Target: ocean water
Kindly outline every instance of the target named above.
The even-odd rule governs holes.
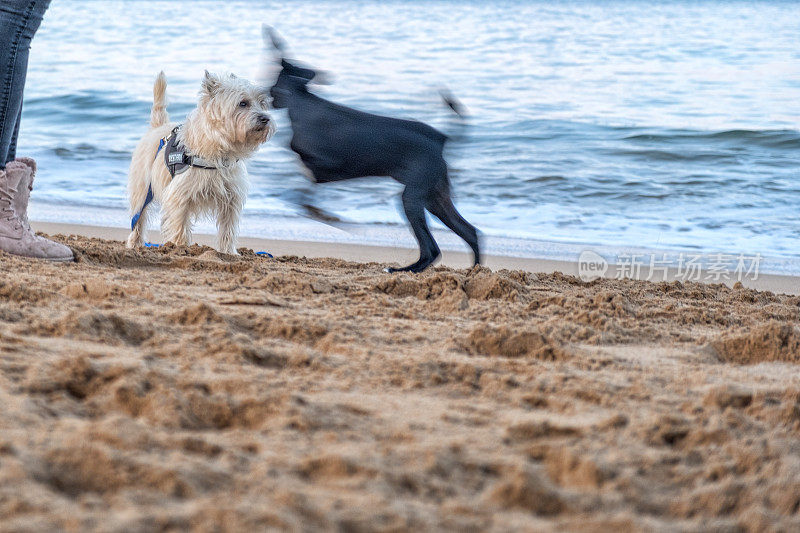
[[[330,74],[333,84],[313,88],[320,95],[363,110],[424,121],[454,134],[447,151],[458,209],[486,235],[490,251],[536,256],[587,245],[762,255],[776,260],[783,270],[800,271],[800,2],[629,1],[537,2],[303,0],[288,2],[246,0],[100,1],[54,0],[32,47],[19,151],[38,158],[41,169],[31,206],[35,219],[127,226],[125,190],[130,153],[147,126],[154,75],[162,69],[167,73],[171,117],[180,121],[193,106],[204,68],[260,80],[270,72],[271,56],[263,52],[260,24],[271,24],[286,38],[292,56]],[[284,111],[277,110],[278,134],[250,161],[251,192],[245,207],[243,233],[253,236],[345,240],[414,246],[399,210],[399,186],[387,177],[315,186],[304,178],[288,148],[290,128]],[[437,87],[448,86],[471,112],[465,126],[458,127],[439,100]],[[312,203],[346,221],[336,230],[303,218],[297,203]],[[447,237],[445,246],[463,248],[456,238]]]

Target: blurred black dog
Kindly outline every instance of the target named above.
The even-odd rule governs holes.
[[[293,64],[283,58],[285,45],[274,29],[264,26],[264,38],[277,52],[281,70],[270,92],[274,109],[287,108],[292,130],[291,149],[296,152],[317,183],[371,176],[390,176],[405,186],[402,195],[403,210],[420,248],[420,258],[414,263],[402,268],[388,268],[389,272],[402,271],[421,272],[439,258],[440,250],[428,227],[425,209],[438,218],[468,244],[474,253],[474,264],[481,261],[477,230],[458,213],[452,201],[446,163],[442,155],[447,136],[426,124],[371,114],[333,103],[310,93],[305,86],[318,74],[314,70]],[[448,105],[458,114],[460,107],[453,99],[443,95]]]

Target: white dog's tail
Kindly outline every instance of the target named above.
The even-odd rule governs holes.
[[[165,75],[162,70],[157,77],[153,88],[154,100],[153,106],[151,112],[150,126],[153,128],[159,127],[169,122],[169,116],[166,110],[167,101],[166,100],[166,88],[167,84]]]

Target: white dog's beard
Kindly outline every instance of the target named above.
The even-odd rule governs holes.
[[[254,127],[250,130],[252,138],[259,144],[265,143],[273,136],[275,132],[275,128],[274,124],[271,120],[268,124],[263,127]]]

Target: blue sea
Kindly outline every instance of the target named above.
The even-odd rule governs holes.
[[[32,46],[19,152],[37,157],[41,168],[31,206],[34,220],[127,226],[125,190],[130,153],[147,126],[154,76],[162,69],[167,73],[171,117],[180,121],[193,106],[203,71],[231,72],[266,84],[274,60],[262,47],[260,24],[272,24],[288,42],[291,56],[328,73],[333,83],[312,89],[324,97],[371,112],[417,119],[454,133],[447,152],[458,208],[485,234],[489,252],[554,258],[588,246],[609,250],[643,249],[762,255],[774,271],[800,273],[800,3],[777,1],[427,1],[298,0],[289,2],[247,0],[99,1],[54,0]],[[307,182],[288,147],[290,129],[285,112],[277,110],[278,133],[249,164],[252,187],[244,212],[243,235],[415,246],[399,211],[399,185],[386,178],[317,185]],[[470,111],[466,126],[459,128],[440,101],[437,89],[446,85]],[[298,203],[311,203],[343,219],[336,228],[305,219]],[[456,237],[445,236],[444,248],[466,249]]]

